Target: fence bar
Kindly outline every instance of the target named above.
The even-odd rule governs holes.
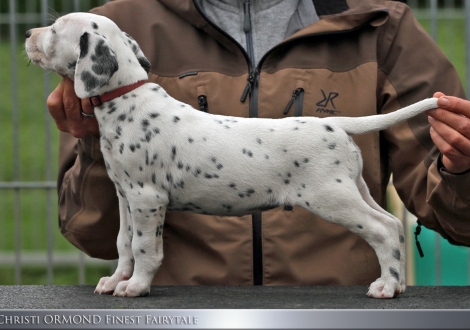
[[[466,55],[466,91],[467,99],[470,98],[470,0],[465,0],[465,33]],[[469,280],[468,284],[470,285],[470,250],[469,248],[468,255],[468,280]]]
[[[11,79],[13,88],[12,89],[12,111],[13,133],[13,164],[14,168],[13,175],[15,181],[19,181],[20,175],[19,169],[20,165],[19,150],[19,125],[18,102],[18,95],[16,87],[18,83],[17,60],[17,44],[16,15],[16,0],[9,0],[10,37],[11,49]],[[15,283],[19,285],[21,281],[21,224],[20,191],[15,188],[14,200],[15,244]]]
[[[438,0],[430,0],[430,11],[431,27],[430,34],[433,39],[437,44],[438,40]],[[440,235],[434,232],[435,250],[435,255],[436,269],[435,267],[436,275],[436,285],[441,285],[441,266],[440,239]]]
[[[465,0],[465,32],[466,54],[466,82],[467,98],[470,98],[470,0]]]
[[[10,182],[0,182],[0,189],[19,189],[17,190],[24,189],[56,189],[57,183],[53,181],[47,181],[29,182],[17,181],[14,181]]]
[[[52,286],[53,283],[53,241],[52,212],[52,192],[49,188],[46,192],[46,217],[47,239],[47,283]],[[45,150],[46,160],[45,169],[46,181],[52,181],[52,168],[51,164],[52,154],[51,146],[52,142],[51,135],[51,119],[49,114],[47,108],[44,108],[44,117],[45,121],[44,125],[45,139]],[[48,0],[41,0],[41,25],[44,26],[48,25]],[[50,92],[50,77],[47,73],[43,73],[43,84],[44,100],[46,100]]]
[[[86,280],[85,263],[85,256],[84,254],[81,250],[79,253],[78,265],[79,277],[79,284],[85,284]],[[76,12],[80,12],[80,0],[74,0],[73,7],[73,11]]]

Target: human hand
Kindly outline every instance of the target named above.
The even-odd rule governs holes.
[[[83,138],[89,134],[99,136],[99,127],[96,118],[87,118],[82,115],[82,111],[87,114],[93,114],[93,108],[87,99],[82,100],[76,96],[74,89],[74,82],[66,77],[65,76],[56,88],[49,96],[47,100],[47,106],[52,117],[56,123],[57,128],[61,131],[70,133],[73,136],[77,138]]]
[[[433,110],[427,111],[429,121],[431,125],[430,134],[435,144],[443,155],[442,160],[443,164],[448,171],[452,173],[461,173],[470,169],[470,101],[455,97],[447,96],[440,92],[436,92],[433,97],[439,98],[438,102],[439,108]]]

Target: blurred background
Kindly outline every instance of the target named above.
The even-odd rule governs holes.
[[[34,65],[29,66],[23,47],[25,31],[35,27],[49,25],[58,17],[70,12],[85,11],[105,3],[107,0],[0,0],[0,285],[27,284],[43,285],[54,284],[96,284],[101,276],[107,276],[116,267],[116,262],[89,258],[75,248],[62,237],[58,229],[56,178],[58,158],[58,132],[45,107],[46,98],[59,82],[59,76],[53,73],[46,73]],[[468,248],[453,246],[432,231],[423,228],[420,239],[425,255],[424,259],[418,256],[414,242],[416,219],[404,209],[391,185],[389,191],[390,210],[404,222],[407,230],[407,252],[408,260],[407,279],[408,285],[470,285],[470,254]],[[470,66],[470,0],[407,0],[408,5],[412,8],[417,19],[435,40],[457,69],[469,96]]]

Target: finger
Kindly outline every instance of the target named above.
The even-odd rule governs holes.
[[[445,96],[445,94],[441,92],[438,92],[434,93],[433,97],[436,98],[440,98]]]
[[[468,156],[464,155],[458,150],[448,143],[431,127],[430,131],[431,137],[436,145],[439,149],[443,155],[442,160],[443,164],[447,170],[453,173],[461,173],[467,171],[470,167],[470,159]]]
[[[450,127],[468,139],[470,139],[470,118],[457,113],[452,112],[447,110],[440,109],[436,109],[436,110],[428,112],[428,116],[439,122],[443,123]]]
[[[437,146],[437,142],[441,142],[441,138],[447,144],[443,150],[438,146],[442,153],[450,153],[454,154],[453,150],[450,150],[447,145],[458,151],[462,156],[470,157],[470,139],[463,135],[452,127],[441,121],[434,119],[432,115],[428,117],[432,128],[431,133],[433,130],[438,137],[435,136],[438,141],[434,141]]]
[[[99,135],[99,125],[97,120],[94,116],[93,118],[86,118],[87,120],[85,121],[87,124],[88,133],[91,134],[95,135]],[[94,115],[94,106],[92,106],[89,100],[90,99],[82,99],[81,101],[82,111],[87,114],[92,115]]]
[[[81,115],[81,103],[79,98],[75,95],[74,85],[73,81],[67,78],[63,78],[64,86],[63,100],[64,108],[64,112],[67,119],[72,126],[81,124],[83,118]]]
[[[438,99],[438,104],[440,108],[446,110],[462,115],[467,116],[465,117],[470,118],[470,101],[461,98],[450,96],[443,96]]]
[[[47,99],[46,104],[50,114],[57,124],[65,121],[65,115],[63,105],[63,101],[64,83],[62,80],[58,85],[50,94]]]

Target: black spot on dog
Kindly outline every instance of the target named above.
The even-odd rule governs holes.
[[[178,169],[183,169],[184,168],[184,164],[180,161],[179,160],[177,167],[178,165]]]
[[[141,126],[143,131],[146,131],[148,127],[150,124],[148,120],[144,119],[143,121],[142,119]]]
[[[139,230],[137,230],[137,234],[140,238],[142,236],[142,232]]]
[[[143,68],[148,74],[151,68],[151,65],[147,58],[143,57],[138,57],[137,59],[142,68]]]
[[[223,165],[221,164],[217,164],[216,168],[219,170],[221,170],[223,167]]]
[[[95,48],[95,54],[91,55],[91,60],[93,61],[92,70],[95,74],[100,75],[104,75],[109,78],[119,69],[119,66],[116,58],[107,45],[106,45],[104,40],[100,40]]]
[[[144,254],[147,252],[143,249],[142,249],[139,251],[143,254]]]
[[[124,146],[123,142],[120,146],[119,150],[120,154],[123,154]]]
[[[332,143],[328,144],[328,149],[333,150],[336,148],[336,143]]]
[[[395,269],[392,267],[390,267],[389,270],[391,275],[398,281],[399,281],[399,274],[396,269]]]
[[[137,182],[140,187],[143,188],[144,187],[144,183],[139,181]]]
[[[256,140],[258,144],[262,144],[262,142],[260,138],[257,138]]]
[[[81,59],[87,56],[89,51],[89,35],[86,31],[80,38],[80,44],[79,42],[80,48],[80,53],[79,58]]]
[[[298,167],[301,165],[297,162],[299,161],[294,161],[294,165],[297,167]]]
[[[176,146],[173,146],[172,149],[172,155],[171,157],[173,162],[175,160],[176,154]]]
[[[363,227],[364,226],[360,225],[355,226],[359,229],[363,229]]]
[[[340,163],[339,159],[338,161],[337,159],[334,164],[337,165],[341,164]]]
[[[151,179],[153,184],[156,184],[156,174],[154,173],[153,172],[152,177]]]
[[[405,237],[402,235],[400,235],[399,238],[400,243],[404,243],[405,241]]]
[[[310,203],[309,202],[305,202],[306,206],[309,207],[310,205]]]
[[[336,182],[341,183],[343,181],[340,179],[336,179]]]
[[[284,182],[286,185],[290,183],[290,180],[289,179],[285,179]]]
[[[89,92],[101,87],[105,85],[107,81],[98,79],[97,77],[88,71],[84,70],[81,74],[80,76],[80,80],[84,83],[86,91]]]
[[[394,249],[396,250],[393,250],[392,254],[395,259],[400,260],[401,256],[400,250],[398,249]]]
[[[324,126],[324,127],[327,132],[334,132],[334,130],[331,126],[327,125]]]
[[[119,114],[118,119],[120,121],[124,121],[127,117],[128,116],[124,113],[120,115]]]
[[[193,143],[194,141],[192,138],[188,138],[188,141],[189,143]]]
[[[230,183],[229,186],[230,188],[235,189],[236,189],[236,184],[234,183]]]
[[[92,25],[93,29],[98,29],[98,25],[94,22],[92,22]]]
[[[129,147],[132,153],[133,152],[135,151],[135,145],[131,144],[130,146],[129,144]]]
[[[173,118],[173,122],[176,123],[181,120],[180,119],[178,116],[174,116]]]
[[[152,113],[148,116],[150,116],[150,118],[154,119],[158,117],[160,114],[158,113]]]

